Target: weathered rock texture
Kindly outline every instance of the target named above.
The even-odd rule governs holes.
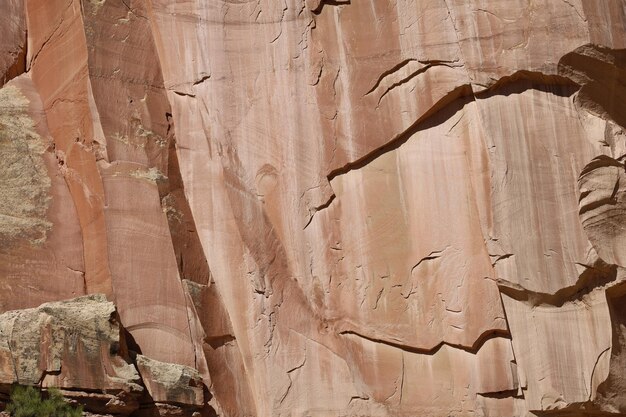
[[[8,0],[0,5],[0,293],[0,308],[4,311],[100,292],[117,306],[120,321],[129,334],[129,348],[142,354],[138,367],[156,378],[145,385],[154,403],[167,402],[153,412],[186,412],[183,404],[199,408],[200,380],[208,389],[201,399],[223,416],[444,416],[606,415],[626,413],[626,311],[626,170],[626,0],[188,0]],[[81,365],[68,365],[87,382],[100,377]],[[166,391],[182,381],[194,388],[188,396]],[[179,364],[179,370],[162,370],[160,363]]]
[[[75,402],[83,404],[86,412],[127,415],[141,408],[166,407],[160,415],[168,415],[172,410],[183,411],[181,406],[191,413],[193,408],[200,409],[205,405],[202,379],[196,370],[182,365],[161,362],[149,359],[130,350],[113,303],[107,301],[103,295],[96,294],[59,302],[46,303],[36,308],[10,311],[0,315],[0,394],[6,397],[12,384],[37,385],[43,388],[54,386],[60,388],[65,395]]]

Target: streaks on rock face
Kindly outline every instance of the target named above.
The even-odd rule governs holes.
[[[0,89],[0,245],[18,236],[34,241],[80,222],[70,239],[82,248],[67,253],[54,248],[33,277],[15,279],[20,252],[0,259],[0,306],[10,297],[38,291],[38,297],[53,297],[38,284],[56,282],[44,266],[61,262],[87,293],[101,288],[115,299],[147,391],[153,402],[141,412],[166,415],[181,412],[174,403],[190,403],[195,410],[211,399],[224,416],[342,415],[515,416],[589,411],[623,412],[624,293],[626,152],[623,29],[626,17],[619,1],[594,6],[577,1],[381,0],[224,0],[220,1],[76,0],[30,0],[24,13],[18,0],[6,0],[0,11],[0,78],[27,72]],[[59,176],[47,178],[35,129],[47,119]],[[19,80],[27,80],[43,103],[41,122],[18,94]],[[60,367],[53,354],[43,376],[50,381],[84,363]],[[55,346],[55,335],[44,330],[44,347]],[[107,380],[94,368],[91,383],[103,385]],[[74,211],[52,209],[57,201],[67,201]],[[55,180],[69,184],[72,192],[61,193]],[[122,341],[102,353],[124,350]]]

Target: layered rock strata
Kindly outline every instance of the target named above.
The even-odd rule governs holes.
[[[165,405],[146,412],[190,411],[180,404],[197,405],[202,382],[203,400],[223,416],[435,416],[618,415],[626,412],[624,394],[624,248],[626,125],[626,3],[622,0],[377,0],[365,1],[291,0],[7,0],[0,9],[0,310],[9,311],[89,294],[104,293],[115,305],[145,375],[160,375],[141,394]],[[81,376],[101,390],[110,382],[94,370]],[[194,388],[186,396],[165,393],[180,381]],[[26,370],[39,376],[49,365],[28,366]]]

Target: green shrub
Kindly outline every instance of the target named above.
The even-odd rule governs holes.
[[[33,387],[15,386],[11,393],[10,402],[5,410],[15,417],[81,417],[82,413],[82,407],[75,408],[65,401],[59,390],[55,388],[48,389],[48,398],[42,399],[41,393]]]

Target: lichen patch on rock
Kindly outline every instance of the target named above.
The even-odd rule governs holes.
[[[0,162],[0,222],[0,247],[18,239],[27,239],[34,244],[39,244],[45,241],[47,232],[53,225],[46,217],[51,198],[49,192],[51,181],[47,173],[42,156],[45,150],[44,143],[35,130],[33,121],[28,113],[28,101],[15,86],[6,86],[0,90]]]

